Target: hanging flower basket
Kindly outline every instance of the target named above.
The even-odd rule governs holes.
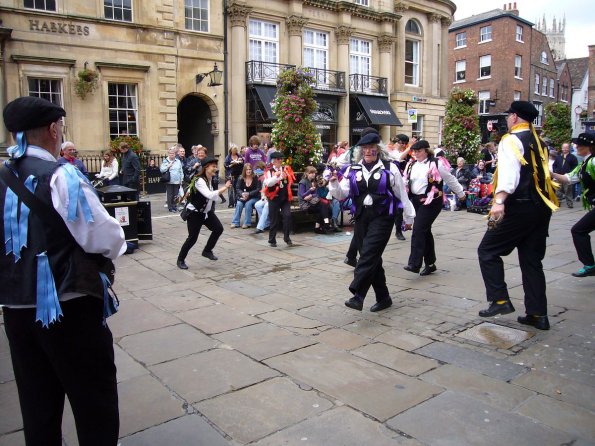
[[[92,93],[97,87],[98,81],[98,74],[96,71],[87,69],[85,68],[77,73],[77,78],[75,81],[75,92],[77,96],[84,100],[87,96],[87,95]]]

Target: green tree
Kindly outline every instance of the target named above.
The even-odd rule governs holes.
[[[541,136],[549,138],[552,145],[559,150],[562,144],[570,142],[572,135],[571,113],[569,104],[557,103],[551,102],[545,106],[543,127],[542,128],[543,131]]]
[[[314,78],[307,68],[287,68],[277,78],[277,90],[273,110],[277,118],[272,131],[272,142],[275,147],[284,154],[286,164],[291,166],[295,172],[303,171],[306,166],[320,162],[322,154],[322,147],[320,136],[313,123],[311,116],[317,107],[312,86],[314,82]]]
[[[455,87],[451,92],[446,107],[446,112],[444,121],[443,138],[443,144],[446,150],[447,156],[453,163],[459,155],[463,157],[467,163],[475,163],[478,158],[481,139],[478,115],[476,110],[476,106],[478,102],[477,97],[474,91],[470,89],[462,89]]]

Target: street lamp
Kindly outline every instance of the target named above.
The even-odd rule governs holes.
[[[222,81],[223,72],[219,70],[215,62],[213,70],[207,73],[200,73],[195,76],[195,81],[197,85],[201,83],[203,79],[207,76],[209,76],[210,81],[207,86],[218,86],[222,85],[221,79]]]

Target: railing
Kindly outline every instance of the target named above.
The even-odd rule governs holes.
[[[345,73],[341,71],[337,71],[321,69],[309,67],[308,69],[313,76],[316,84],[312,87],[316,90],[337,92],[340,93],[346,93],[345,78]]]
[[[352,74],[350,77],[350,93],[359,93],[383,95],[387,96],[387,78],[382,77],[378,77],[360,74]]]
[[[296,65],[280,64],[269,62],[251,60],[251,61],[246,62],[246,84],[269,84],[276,85],[278,75],[284,70],[290,68],[295,68]]]
[[[97,173],[101,171],[101,167],[103,160],[103,156],[100,154],[89,154],[77,157],[83,162],[89,173]],[[155,166],[158,168],[166,157],[166,154],[149,154],[145,153],[143,159],[143,164],[142,168],[148,166],[151,160],[155,160]],[[118,160],[119,164],[121,162]]]

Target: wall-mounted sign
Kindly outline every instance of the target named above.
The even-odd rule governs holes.
[[[412,102],[425,103],[427,102],[427,99],[422,97],[414,96],[412,98]]]
[[[88,36],[90,32],[89,26],[85,26],[71,23],[48,21],[42,21],[34,19],[29,19],[30,31],[34,31],[52,33],[84,36]]]
[[[408,116],[408,122],[411,123],[417,123],[417,118],[418,114],[417,113],[417,109],[409,109],[407,110]]]

